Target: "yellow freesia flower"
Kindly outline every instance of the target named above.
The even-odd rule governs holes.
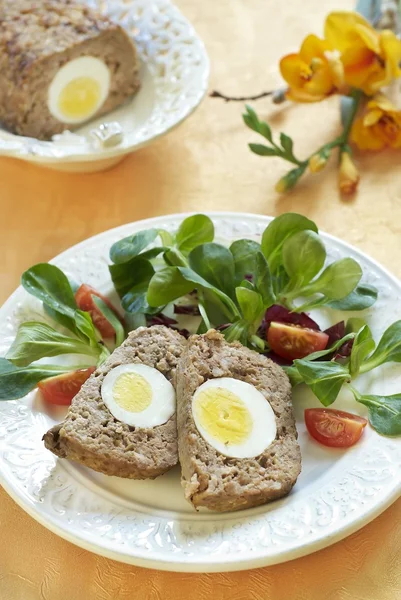
[[[379,94],[367,103],[365,114],[354,121],[351,131],[350,139],[361,149],[368,150],[380,150],[387,146],[394,148],[401,148],[401,114],[385,95]]]
[[[354,164],[349,153],[347,152],[342,152],[340,157],[339,180],[339,187],[342,194],[346,195],[350,195],[354,194],[357,188],[360,178],[359,173]]]
[[[304,41],[298,54],[290,54],[283,57],[280,62],[280,69],[282,76],[289,85],[286,95],[288,99],[299,102],[314,102],[322,100],[342,86],[343,82],[343,69],[338,52],[335,52],[330,44],[314,35],[308,35]]]
[[[392,79],[401,75],[399,64],[401,60],[401,41],[397,39],[394,33],[389,30],[377,31],[359,14],[351,12],[333,12],[327,18],[325,24],[325,38],[330,45],[339,51],[344,69],[344,79],[348,85],[361,89],[368,95],[372,95],[382,87],[388,85]]]

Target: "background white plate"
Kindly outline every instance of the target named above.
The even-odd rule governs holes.
[[[401,487],[401,439],[382,438],[368,426],[359,444],[346,451],[324,448],[309,438],[304,427],[303,408],[320,404],[305,390],[296,390],[294,402],[303,460],[303,470],[295,487],[288,497],[266,506],[230,514],[196,513],[184,500],[179,481],[179,467],[154,481],[133,481],[104,476],[64,460],[59,460],[43,447],[41,436],[56,421],[43,412],[39,396],[34,391],[22,401],[0,402],[0,464],[1,482],[10,495],[32,516],[54,532],[78,545],[116,560],[159,569],[182,571],[223,571],[243,569],[286,561],[329,545],[356,530],[379,514],[399,496]],[[112,288],[107,268],[109,248],[114,241],[144,228],[155,227],[174,231],[185,215],[173,215],[129,224],[93,237],[66,251],[53,261],[78,282],[86,282],[108,293]],[[339,240],[323,234],[331,261],[344,255],[356,258],[363,268],[366,281],[377,286],[380,293],[378,303],[364,314],[376,336],[401,315],[401,284],[370,258]],[[46,319],[39,303],[19,288],[0,310],[0,355],[4,355],[22,321],[33,318]],[[270,219],[262,216],[245,214],[213,213],[217,238],[231,240],[240,237],[259,237]],[[389,366],[370,377],[368,373],[356,383],[360,390],[388,394],[401,391],[401,366]],[[336,403],[336,407],[366,414],[345,392]],[[321,310],[319,316],[321,324],[337,321],[345,315]]]
[[[112,112],[97,119],[77,130],[73,134],[65,133],[53,141],[42,141],[12,134],[0,129],[0,154],[26,160],[57,169],[73,171],[92,171],[107,168],[119,161],[128,153],[148,144],[176,126],[192,113],[201,101],[207,89],[209,73],[209,61],[203,44],[191,25],[174,5],[168,0],[81,0],[87,4],[107,15],[125,28],[135,41],[141,63],[141,89],[129,103]],[[99,148],[96,141],[89,133],[101,123],[119,122],[123,131],[123,141],[114,148]]]

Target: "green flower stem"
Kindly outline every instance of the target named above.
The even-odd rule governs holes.
[[[342,135],[338,138],[339,144],[344,152],[348,144],[348,140],[353,123],[359,107],[361,101],[363,97],[363,92],[360,90],[353,90],[351,96],[354,100],[352,108],[345,123]]]
[[[294,157],[293,159],[283,156],[284,159],[298,166],[306,168],[312,156],[316,155],[328,150],[331,150],[338,147],[343,151],[349,151],[348,146],[348,141],[351,129],[361,101],[363,97],[363,92],[360,90],[353,90],[351,96],[354,100],[352,109],[349,114],[342,133],[338,137],[322,146],[311,154],[308,158],[303,161],[300,161]]]

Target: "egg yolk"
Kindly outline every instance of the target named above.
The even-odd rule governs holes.
[[[58,106],[60,113],[69,118],[85,118],[90,116],[96,111],[101,95],[101,89],[98,81],[89,77],[80,77],[70,81],[62,90],[58,99]]]
[[[136,373],[124,373],[118,377],[113,387],[113,398],[118,405],[129,412],[142,412],[151,404],[152,398],[152,389],[149,383],[143,376]]]
[[[194,410],[200,425],[213,437],[220,442],[227,445],[234,444],[240,444],[247,440],[253,428],[253,420],[244,402],[237,396],[229,390],[222,388],[210,388],[201,392],[194,400]]]

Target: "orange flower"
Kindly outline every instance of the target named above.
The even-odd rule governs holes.
[[[330,44],[314,35],[308,35],[304,41],[298,54],[290,54],[282,58],[280,62],[280,70],[283,77],[289,86],[286,96],[291,100],[299,102],[314,102],[322,100],[337,90],[343,84],[343,69],[338,55]]]
[[[348,152],[342,152],[340,158],[339,181],[339,187],[342,194],[346,195],[350,195],[354,194],[358,186],[360,178],[359,173],[356,168]]]
[[[351,139],[360,149],[375,150],[380,150],[387,146],[394,148],[401,148],[401,111],[398,111],[388,98],[382,94],[379,94],[367,103],[365,114],[354,122],[351,131]]]
[[[384,30],[380,32],[373,29],[369,23],[357,13],[347,12],[334,12],[327,17],[325,25],[325,37],[328,43],[339,51],[344,69],[344,79],[348,85],[361,89],[368,95],[373,95],[380,88],[389,84],[393,78],[399,77],[401,73],[399,65],[401,58],[401,42],[391,30]]]

